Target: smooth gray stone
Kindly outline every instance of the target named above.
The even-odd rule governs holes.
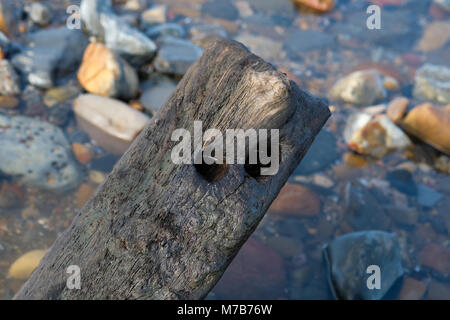
[[[343,235],[324,246],[323,251],[328,268],[329,284],[336,299],[340,299],[351,300],[355,299],[376,300],[383,298],[396,281],[401,278],[404,272],[401,259],[401,251],[398,240],[395,234],[381,231],[362,231]],[[368,279],[374,272],[367,273],[367,268],[373,265],[380,267],[380,275],[381,285],[380,289],[368,289]]]
[[[11,177],[18,182],[35,188],[53,191],[62,192],[72,188],[78,185],[81,179],[80,169],[72,154],[70,144],[61,130],[57,127],[51,124],[30,118],[21,116],[10,117],[0,115],[0,144],[1,148],[0,157],[0,171],[6,175]]]
[[[172,38],[174,37],[165,37],[160,43],[161,46],[154,62],[155,69],[162,73],[180,75],[184,75],[190,66],[201,56],[203,51],[201,48],[187,40]]]

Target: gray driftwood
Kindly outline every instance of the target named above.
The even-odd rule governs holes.
[[[205,52],[202,57],[190,68],[161,112],[143,131],[120,160],[106,180],[74,219],[70,227],[59,236],[50,250],[15,297],[17,299],[199,299],[205,297],[220,278],[240,248],[255,229],[279,191],[295,168],[330,115],[328,108],[321,100],[308,94],[272,66],[250,52],[241,44],[227,40],[215,40]],[[227,128],[280,128],[281,148],[280,171],[274,176],[257,177],[242,165],[234,164],[211,167],[173,164],[170,156],[172,148],[176,143],[171,141],[171,132],[178,127],[193,130],[193,120],[203,120],[203,128],[217,128],[223,130]],[[68,276],[66,270],[71,264],[81,267],[81,289],[67,289],[66,284]]]

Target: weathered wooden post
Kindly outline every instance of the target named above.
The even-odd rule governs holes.
[[[279,191],[298,164],[330,114],[325,103],[303,91],[283,74],[236,42],[222,39],[214,41],[199,60],[191,67],[162,111],[141,133],[88,203],[76,216],[71,225],[57,240],[28,280],[17,294],[15,299],[199,299],[205,297],[219,279],[242,245],[255,229]],[[280,169],[275,176],[258,176],[257,171],[241,164],[205,165],[176,165],[171,160],[171,151],[176,142],[171,140],[172,131],[182,127],[192,132],[194,120],[202,120],[204,128],[216,128],[220,130],[241,128],[268,129],[280,129]],[[72,264],[81,268],[81,289],[67,289],[66,284],[68,276],[66,270]]]

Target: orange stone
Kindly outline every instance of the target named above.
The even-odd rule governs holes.
[[[406,277],[403,281],[403,285],[401,291],[399,295],[399,300],[418,300],[422,299],[426,291],[427,287],[425,283],[421,281],[414,279],[415,278]]]
[[[295,6],[296,5],[299,9],[303,9],[316,13],[325,13],[331,11],[335,6],[335,1],[333,0],[292,0]]]
[[[445,247],[442,245],[435,243],[430,243],[423,248],[419,254],[419,261],[424,265],[435,270],[444,275],[450,275],[450,249]]]
[[[420,105],[411,110],[403,121],[402,126],[406,131],[424,141],[439,150],[449,155],[450,155],[450,108],[444,107],[437,107],[427,103]]]
[[[92,149],[82,144],[78,143],[74,143],[73,145],[72,143],[72,150],[75,155],[76,158],[80,163],[85,164],[89,163],[92,159],[93,157],[93,153]]]
[[[287,183],[281,190],[279,195],[274,201],[268,211],[281,215],[285,215],[309,217],[316,216],[320,211],[320,201],[317,195],[312,191],[301,185]]]

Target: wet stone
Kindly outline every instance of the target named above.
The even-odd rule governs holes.
[[[417,196],[417,187],[410,172],[403,169],[395,170],[387,173],[386,178],[389,182],[392,187],[405,194],[412,196]]]
[[[320,171],[325,169],[338,159],[339,155],[337,150],[336,139],[333,133],[326,130],[321,130],[317,136],[300,164],[295,171],[294,175],[306,175]]]
[[[65,27],[41,30],[28,35],[27,46],[24,51],[13,57],[12,62],[15,67],[25,74],[29,83],[40,88],[50,88],[54,86],[54,80],[59,76],[69,73],[75,69],[79,64],[83,55],[84,50],[88,43],[86,36],[81,31],[75,30],[71,30]]]
[[[165,23],[167,24],[162,24],[155,26],[150,27],[145,31],[146,35],[153,39],[157,39],[161,37],[167,36],[171,36],[175,38],[181,38],[185,37],[186,33],[183,27],[180,25],[176,23]]]
[[[338,299],[353,300],[353,299],[376,300],[382,299],[383,297],[403,274],[403,270],[401,258],[401,251],[398,240],[395,234],[381,231],[364,231],[342,235],[325,246],[323,250],[325,259],[327,263],[329,275],[329,283],[334,295]],[[373,264],[379,267],[382,273],[380,278],[381,284],[380,289],[374,290],[370,290],[367,285],[367,268]]]
[[[450,68],[442,65],[425,64],[416,71],[414,82],[414,89],[413,94],[417,99],[428,100],[432,100],[441,103],[446,104],[450,103]]]
[[[69,143],[63,133],[60,129],[50,124],[22,116],[8,117],[0,115],[0,143],[2,151],[0,154],[0,171],[12,177],[19,183],[23,183],[31,187],[54,191],[65,191],[76,186],[81,178],[80,172],[71,152]]]

